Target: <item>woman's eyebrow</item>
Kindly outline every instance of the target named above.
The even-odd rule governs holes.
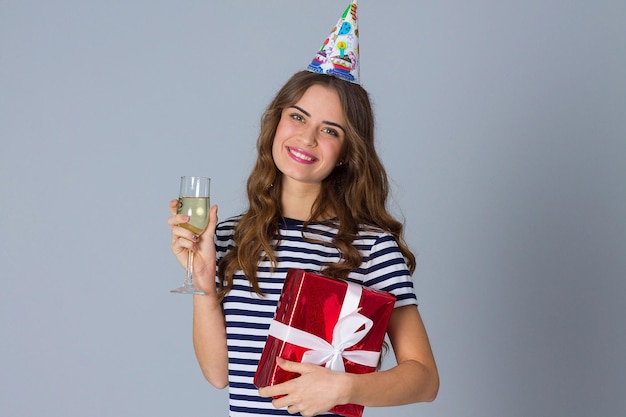
[[[328,125],[336,127],[342,130],[344,133],[345,135],[345,131],[344,127],[337,123],[329,121],[324,121],[322,122]]]
[[[294,105],[291,106],[291,108],[294,108],[298,110],[304,114],[308,117],[311,117],[310,113],[298,106]]]
[[[339,124],[334,122],[328,121],[321,121],[325,124],[336,127],[340,129],[345,133],[345,128]],[[296,105],[292,105],[291,108],[294,108],[301,112],[308,117],[311,117],[311,114],[302,108]]]

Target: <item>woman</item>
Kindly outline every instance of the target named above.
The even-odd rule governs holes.
[[[249,209],[242,215],[217,224],[217,206],[212,206],[208,230],[200,237],[177,225],[189,220],[185,215],[175,215],[176,201],[171,202],[172,215],[168,221],[172,231],[172,250],[181,265],[186,265],[187,249],[195,252],[194,283],[207,294],[194,297],[193,338],[197,360],[207,380],[220,389],[229,384],[231,415],[260,415],[285,408],[285,414],[317,415],[339,404],[353,403],[368,406],[387,406],[434,400],[439,382],[435,362],[418,309],[411,279],[416,260],[402,238],[403,226],[386,211],[388,188],[387,176],[374,148],[374,120],[368,94],[361,86],[328,75],[302,71],[294,75],[280,90],[263,115],[258,144],[258,158],[247,183]],[[256,390],[252,381],[288,267],[299,268],[392,292],[397,299],[388,329],[388,335],[398,364],[389,370],[361,375],[336,372],[316,365],[279,360],[280,367],[302,375],[285,383]]]

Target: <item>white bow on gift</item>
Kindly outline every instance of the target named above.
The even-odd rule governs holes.
[[[331,344],[317,336],[307,332],[290,326],[275,320],[270,324],[269,335],[288,343],[309,349],[303,354],[302,362],[319,365],[324,364],[326,368],[337,371],[345,372],[344,359],[363,365],[373,367],[377,366],[380,355],[380,351],[352,350],[345,350],[353,346],[363,339],[373,326],[372,320],[359,313],[359,304],[362,292],[361,286],[353,283],[348,283],[348,287],[338,320],[333,330],[333,336]]]

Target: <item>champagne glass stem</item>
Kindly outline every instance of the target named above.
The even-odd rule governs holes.
[[[185,286],[191,288],[193,287],[193,264],[194,252],[190,250],[188,250],[187,270],[186,271]]]

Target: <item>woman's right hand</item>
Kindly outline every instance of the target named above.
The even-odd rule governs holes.
[[[196,287],[201,290],[207,295],[216,295],[215,275],[216,273],[216,253],[214,241],[215,231],[218,219],[217,216],[217,205],[212,206],[210,210],[209,221],[207,228],[200,236],[197,236],[191,231],[179,226],[181,224],[189,221],[189,217],[183,214],[176,214],[178,200],[170,200],[170,210],[172,215],[168,219],[168,224],[171,230],[171,250],[181,265],[186,269],[189,249],[194,252],[193,269],[193,280]]]

